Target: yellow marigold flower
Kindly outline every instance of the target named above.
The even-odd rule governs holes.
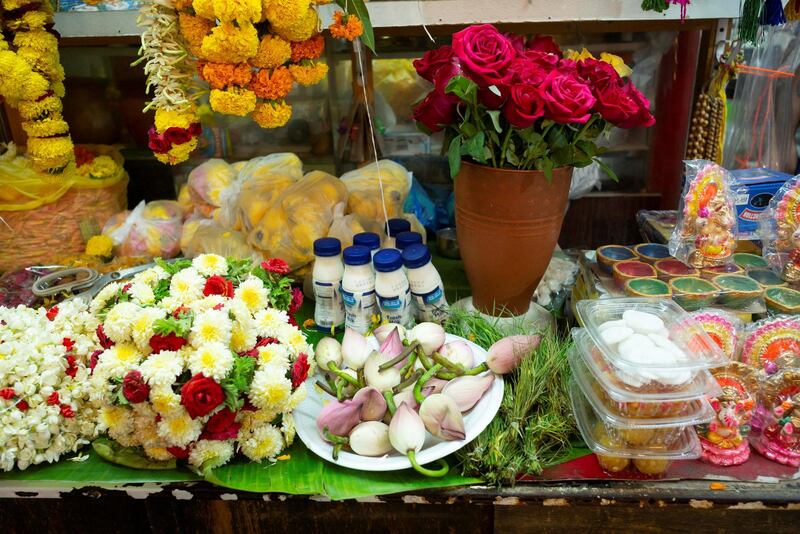
[[[211,91],[209,99],[211,107],[216,112],[229,115],[246,116],[254,110],[256,103],[256,97],[255,93],[247,89],[239,88],[231,88],[227,90],[221,90],[215,89]]]
[[[308,62],[308,64],[294,65],[290,65],[289,70],[296,82],[301,85],[308,86],[317,84],[325,78],[328,72],[328,67],[326,63],[322,62]]]
[[[216,18],[214,10],[213,0],[192,0],[192,6],[197,16],[205,18],[214,21]]]
[[[173,145],[169,152],[165,153],[155,153],[157,160],[166,164],[175,165],[186,161],[191,153],[197,146],[198,142],[198,138],[193,138],[189,141],[178,145]]]
[[[29,137],[51,137],[68,133],[69,129],[68,125],[60,115],[33,121],[22,122],[22,126],[24,130]]]
[[[45,30],[41,29],[32,31],[15,33],[13,44],[18,48],[31,48],[43,53],[46,52],[57,50],[58,44],[56,37]]]
[[[258,33],[252,24],[243,24],[238,27],[229,23],[222,23],[213,29],[211,35],[205,37],[202,42],[201,53],[203,59],[217,63],[242,63],[246,62],[257,53],[259,44]]]
[[[256,67],[263,68],[272,68],[280,66],[286,63],[290,58],[292,54],[292,47],[288,41],[276,35],[268,34],[261,39],[256,56],[250,60],[250,64]]]
[[[229,22],[248,23],[257,22],[261,19],[262,5],[261,0],[238,0],[234,1],[228,0],[212,0],[213,5],[214,15],[222,22]]]
[[[117,173],[119,168],[116,162],[110,156],[102,155],[95,158],[89,166],[89,176],[94,179],[104,179],[112,177]]]
[[[632,69],[626,64],[622,58],[616,55],[604,52],[600,56],[601,61],[608,63],[613,67],[620,77],[626,77],[632,75]]]
[[[7,11],[11,11],[27,5],[32,2],[29,0],[2,0],[2,5],[3,9]]]
[[[179,11],[183,11],[188,10],[189,7],[192,7],[193,0],[173,0],[173,7]]]
[[[3,75],[0,79],[0,93],[8,100],[12,107],[22,100],[34,100],[44,95],[48,89],[49,83],[44,77],[32,70],[30,66],[13,52],[6,50],[0,52],[0,71]]]
[[[585,59],[595,59],[593,55],[584,47],[581,51],[577,51],[569,49],[564,55],[565,58],[576,61],[581,61]]]
[[[22,29],[34,30],[41,29],[48,23],[52,21],[50,14],[40,11],[27,11],[20,17],[14,20],[6,21],[8,28],[14,31]]]
[[[340,11],[334,13],[334,21],[329,28],[332,37],[345,39],[351,42],[363,34],[363,24],[357,15],[351,14],[347,14]]]
[[[65,88],[63,82],[62,81],[51,83],[51,89],[56,97],[61,98],[65,97]]]
[[[63,137],[47,138],[29,138],[27,147],[29,155],[34,167],[40,171],[57,170],[61,169],[74,159],[72,139],[68,136]]]
[[[310,38],[318,30],[319,20],[316,11],[310,7],[300,19],[282,20],[272,23],[272,30],[277,34],[290,41],[304,41]]]
[[[193,111],[175,111],[159,108],[156,110],[154,124],[158,133],[162,133],[167,129],[171,127],[187,128],[193,123],[198,121]]]
[[[283,101],[279,102],[267,102],[257,104],[252,116],[254,121],[263,128],[277,128],[285,125],[291,117],[292,111],[292,106]]]
[[[190,53],[196,56],[200,54],[203,39],[209,34],[214,27],[214,22],[198,16],[193,16],[187,13],[181,12],[179,15],[179,29],[182,36],[186,43]]]
[[[272,0],[267,2],[266,13],[267,20],[273,25],[277,25],[289,23],[302,19],[310,7],[310,0]]]
[[[253,78],[249,86],[257,97],[267,100],[278,100],[283,98],[288,95],[292,88],[294,80],[289,70],[285,67],[277,67],[271,71],[264,69],[259,71]]]
[[[18,110],[23,120],[33,120],[43,118],[49,115],[53,115],[60,114],[62,110],[62,103],[60,99],[53,96],[49,96],[39,100],[23,101],[18,105]]]
[[[85,251],[86,255],[102,257],[104,258],[111,257],[113,253],[113,242],[110,237],[100,234],[102,235],[96,235],[90,238],[86,245]]]

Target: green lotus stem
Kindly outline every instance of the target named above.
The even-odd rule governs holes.
[[[421,392],[422,386],[442,369],[442,366],[439,364],[435,364],[424,374],[417,381],[414,387],[413,393],[416,401],[421,405],[424,401],[424,397]]]
[[[415,364],[417,360],[417,353],[413,352],[410,356],[408,361],[400,370],[400,375],[405,376],[410,375],[413,370]]]
[[[387,404],[387,408],[389,412],[393,417],[396,412],[396,405],[393,398],[394,394],[391,390],[387,390],[382,393],[385,400]]]
[[[450,370],[457,375],[464,375],[465,371],[464,367],[451,361],[444,356],[437,352],[432,355],[434,360],[434,361],[439,364]]]
[[[425,353],[421,349],[417,351],[418,357],[423,366],[426,370],[429,370],[433,365],[433,364]]]
[[[338,443],[333,445],[332,457],[334,460],[338,460],[339,451],[340,452],[344,445]]]
[[[316,385],[325,392],[334,397],[338,398],[336,392],[328,386],[328,384],[320,380],[316,380]]]
[[[427,469],[418,464],[416,458],[415,451],[412,449],[407,452],[407,455],[414,469],[421,474],[430,477],[439,478],[445,476],[449,471],[449,466],[444,459],[439,459],[438,462],[442,467],[437,470],[433,470]]]
[[[346,382],[342,380],[337,378],[336,381],[335,391],[337,400],[340,401],[344,400],[345,395],[344,394],[344,387],[346,383]]]
[[[474,376],[486,371],[489,369],[487,364],[484,362],[477,366],[465,371],[463,376]]]
[[[418,344],[419,343],[415,342],[410,345],[404,348],[399,355],[392,359],[385,362],[379,366],[379,371],[384,371],[390,368],[404,360],[413,352]]]
[[[329,370],[348,383],[358,389],[362,387],[361,386],[357,379],[351,376],[338,368],[334,362],[328,362],[328,370]]]
[[[449,381],[454,379],[460,376],[455,373],[446,371],[441,371],[436,374],[436,378]]]
[[[418,380],[423,373],[420,371],[416,371],[410,376],[404,380],[392,389],[393,394],[397,394],[407,387],[411,385]]]

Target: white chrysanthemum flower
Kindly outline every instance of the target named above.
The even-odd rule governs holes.
[[[126,435],[132,433],[134,429],[134,422],[133,413],[129,408],[122,406],[108,406],[101,408],[99,415],[100,429],[102,431],[106,430],[110,433]]]
[[[92,301],[90,307],[90,311],[93,315],[97,315],[102,309],[104,309],[111,299],[115,297],[117,293],[121,288],[120,284],[116,282],[111,282],[99,291],[98,293]]]
[[[300,384],[296,390],[292,393],[287,407],[287,412],[296,409],[307,397],[307,388],[305,382]]]
[[[98,365],[95,370],[102,366],[103,371],[109,376],[121,376],[138,364],[143,359],[143,355],[133,344],[123,343],[115,345],[103,352],[100,356]]]
[[[265,409],[270,409],[280,412],[286,411],[292,391],[292,385],[290,380],[286,376],[286,371],[280,367],[266,366],[256,371],[252,382],[249,394],[249,399],[254,406]]]
[[[189,337],[189,343],[196,348],[211,343],[220,343],[226,346],[230,345],[231,331],[232,325],[227,313],[221,310],[209,310],[196,315],[194,319]]]
[[[147,456],[157,461],[169,461],[175,458],[166,448],[162,447],[144,447],[144,451]]]
[[[228,268],[227,262],[224,257],[214,254],[201,254],[192,259],[192,266],[202,275],[208,277],[215,275],[226,275]]]
[[[168,386],[173,384],[178,375],[182,373],[184,368],[183,361],[177,352],[171,351],[163,351],[151,355],[138,367],[144,380],[151,386]]]
[[[152,407],[158,414],[164,417],[182,409],[181,398],[178,394],[174,393],[171,385],[158,385],[151,387],[149,396]]]
[[[212,378],[218,382],[225,378],[232,368],[233,364],[233,355],[227,346],[217,342],[210,342],[202,345],[198,348],[189,356],[188,361],[189,368],[193,374],[202,373],[204,376]]]
[[[147,447],[162,446],[164,441],[159,436],[157,432],[156,421],[156,414],[147,403],[139,403],[133,406],[134,418],[134,427],[133,438],[137,443]]]
[[[248,320],[249,321],[235,321],[232,328],[230,345],[233,351],[238,353],[247,351],[253,348],[257,341],[257,334],[256,330],[252,325],[252,321]]]
[[[234,294],[234,299],[243,303],[252,314],[267,306],[269,293],[260,279],[250,276],[238,286]]]
[[[285,311],[274,308],[266,308],[255,313],[255,326],[260,336],[265,337],[273,337],[277,338],[283,326],[288,325],[289,317]]]
[[[192,311],[196,313],[200,313],[205,311],[214,309],[214,308],[225,304],[226,300],[230,300],[225,297],[220,295],[210,295],[190,303],[188,307]]]
[[[184,447],[197,439],[201,435],[203,422],[199,419],[192,419],[188,412],[184,409],[178,409],[163,417],[157,424],[157,429],[158,435],[167,441],[169,446]]]
[[[263,367],[273,367],[279,369],[285,373],[289,369],[290,363],[290,356],[286,347],[276,343],[272,343],[258,348],[258,363]]]
[[[240,448],[243,454],[253,461],[259,462],[264,459],[272,461],[277,457],[284,447],[284,439],[279,429],[270,424],[256,428],[246,436],[246,439],[240,440]]]
[[[138,348],[145,352],[150,352],[150,347],[149,342],[154,333],[154,324],[157,320],[165,317],[166,313],[163,309],[156,307],[149,307],[141,309],[137,318],[132,322],[130,330],[132,339]]]
[[[293,443],[296,433],[296,429],[294,419],[292,413],[285,413],[282,417],[281,431],[284,435],[285,441],[287,446],[289,446]]]
[[[253,411],[252,410],[240,411],[238,421],[241,425],[238,435],[240,439],[257,428],[266,424],[271,423],[275,420],[279,413],[270,409],[258,409]]]
[[[196,467],[213,468],[219,467],[228,463],[234,455],[234,448],[232,440],[201,440],[195,443],[189,456],[189,464]]]
[[[131,328],[133,323],[138,317],[142,309],[137,305],[131,302],[120,302],[110,309],[103,324],[103,330],[110,339],[116,343],[123,343],[129,340],[131,336]]]
[[[143,306],[152,305],[155,300],[153,290],[148,284],[135,282],[130,285],[127,291],[134,303]]]
[[[145,284],[152,288],[156,286],[160,280],[169,278],[169,274],[164,269],[159,266],[154,267],[136,274],[132,279],[132,283],[136,284],[137,283]]]
[[[170,285],[170,293],[173,298],[183,304],[189,304],[194,301],[203,297],[203,291],[205,284],[205,279],[193,268],[186,268],[173,275]]]

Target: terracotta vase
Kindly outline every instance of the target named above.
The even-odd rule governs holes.
[[[463,161],[455,182],[455,210],[458,244],[472,292],[473,304],[480,311],[493,315],[507,314],[520,315],[528,311],[532,295],[546,270],[557,242],[566,209],[573,168],[569,167],[555,169],[550,183],[542,171],[524,171],[492,168]]]

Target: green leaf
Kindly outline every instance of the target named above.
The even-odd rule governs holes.
[[[557,167],[573,165],[575,158],[575,149],[571,144],[552,151],[551,157],[553,164]]]
[[[449,146],[448,153],[448,158],[451,178],[455,178],[460,171],[461,159],[461,143],[462,141],[460,136],[454,137]]]
[[[164,336],[171,334],[181,337],[187,337],[191,329],[194,316],[192,312],[188,311],[180,314],[177,318],[172,316],[156,320],[153,324],[154,333]]]
[[[518,167],[520,164],[520,160],[516,153],[516,151],[513,142],[508,144],[509,146],[506,151],[505,157],[508,162],[515,167]]]
[[[242,259],[226,258],[228,266],[228,270],[225,277],[230,280],[235,284],[238,284],[243,281],[253,268],[253,263],[251,259]]]
[[[171,276],[182,270],[187,268],[191,266],[192,262],[190,259],[182,258],[177,259],[170,261],[163,260],[162,258],[155,258],[154,262],[163,269]]]
[[[492,122],[494,128],[497,133],[502,133],[502,128],[500,124],[500,110],[488,110],[487,112]]]
[[[567,137],[563,127],[553,126],[548,132],[546,138],[546,142],[550,145],[551,151],[555,152],[557,150],[565,147],[570,144],[568,137]]]
[[[236,411],[242,407],[244,402],[242,397],[248,393],[250,388],[255,369],[255,359],[248,356],[242,356],[234,355],[234,361],[232,369],[226,378],[222,380],[220,384],[226,396],[225,403],[232,411]]]
[[[538,160],[536,165],[538,169],[543,171],[548,181],[552,181],[552,172],[554,165],[553,159],[547,158],[542,158]]]
[[[362,0],[336,0],[336,3],[348,14],[354,14],[358,16],[363,25],[363,33],[360,38],[363,42],[372,52],[376,52],[375,45],[374,31],[371,22],[368,9]]]
[[[517,131],[518,134],[524,141],[530,145],[537,145],[542,143],[544,139],[543,139],[542,135],[534,131],[532,127],[527,128],[523,129]]]
[[[475,136],[478,132],[477,127],[473,124],[469,122],[465,122],[460,126],[459,130],[463,137],[468,138]]]
[[[150,459],[146,456],[141,448],[137,447],[124,447],[112,440],[104,438],[99,438],[92,443],[92,448],[101,458],[118,465],[135,469],[152,470],[167,470],[176,468],[176,462],[174,459],[167,461],[158,461]]]
[[[159,280],[156,286],[153,290],[156,304],[168,296],[170,291],[170,279],[163,279]]]
[[[461,154],[470,156],[474,160],[480,163],[486,163],[485,138],[485,134],[481,131],[474,136],[468,139],[461,147]]]
[[[599,158],[594,158],[594,160],[607,175],[615,182],[619,182],[619,178],[609,166]]]
[[[477,94],[478,86],[471,80],[462,76],[454,76],[448,83],[444,92],[453,94],[465,102],[474,106],[477,102]]]

